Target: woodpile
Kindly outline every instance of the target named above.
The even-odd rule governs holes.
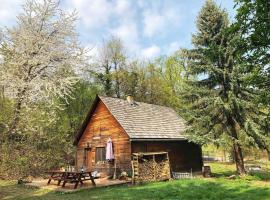
[[[133,155],[133,168],[135,182],[145,182],[154,181],[167,180],[171,178],[170,173],[170,166],[167,152],[160,152],[160,155],[156,152],[152,154],[150,153],[142,153]]]
[[[157,176],[156,178],[159,180],[169,179],[170,177],[170,167],[169,162],[160,162],[162,163],[158,163],[157,166],[156,170]]]

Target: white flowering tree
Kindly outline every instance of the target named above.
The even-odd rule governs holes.
[[[11,99],[14,103],[14,113],[11,121],[7,126],[8,137],[11,139],[18,130],[18,126],[22,115],[22,110],[30,105],[39,101],[45,102],[49,105],[53,103],[55,98],[65,98],[70,95],[73,87],[77,80],[74,69],[85,63],[84,49],[80,47],[75,30],[76,14],[63,12],[59,7],[59,3],[51,0],[43,0],[42,2],[34,0],[28,0],[23,7],[23,13],[17,17],[17,24],[11,28],[3,30],[0,35],[1,39],[0,50],[1,59],[0,64],[0,85],[3,89],[4,95]]]

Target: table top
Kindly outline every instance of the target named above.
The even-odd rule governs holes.
[[[47,173],[69,173],[78,174],[91,173],[92,171],[87,170],[82,172],[81,170],[73,171],[69,171],[55,170],[49,170],[51,171],[47,171]]]

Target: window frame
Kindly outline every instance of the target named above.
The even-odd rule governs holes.
[[[95,163],[105,163],[106,161],[106,150],[104,146],[99,146],[101,147],[96,147],[95,150]]]

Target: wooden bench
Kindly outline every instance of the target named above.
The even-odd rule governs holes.
[[[94,178],[91,171],[87,171],[83,172],[79,171],[64,171],[57,170],[53,171],[47,172],[51,174],[48,181],[48,184],[50,184],[51,180],[55,180],[59,182],[58,183],[57,185],[60,185],[61,182],[63,182],[62,187],[65,187],[65,184],[68,183],[75,183],[74,188],[75,190],[80,182],[81,186],[85,180],[86,181],[91,180],[93,186],[96,186],[96,184],[94,180]]]
[[[51,182],[51,180],[59,181],[58,182],[57,186],[58,185],[60,185],[61,181],[63,178],[65,174],[65,172],[63,171],[58,170],[55,170],[51,171],[46,172],[50,174],[50,176],[48,180],[47,184],[50,184]]]

